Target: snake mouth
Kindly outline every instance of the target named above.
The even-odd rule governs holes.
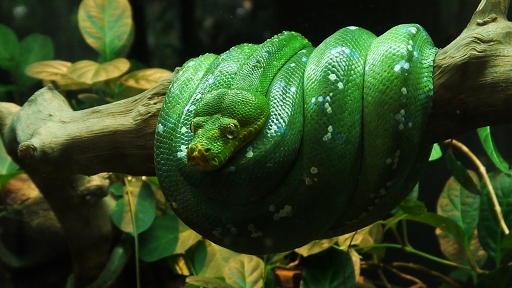
[[[196,143],[189,146],[187,150],[187,161],[188,165],[202,171],[211,171],[216,169],[220,167],[218,160],[214,157],[207,157],[211,150],[210,148],[204,147],[204,145],[200,143]]]

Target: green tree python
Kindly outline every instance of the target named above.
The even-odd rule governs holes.
[[[415,23],[394,27],[379,37],[364,29],[356,27],[343,28],[314,48],[300,33],[284,32],[260,44],[241,44],[220,55],[206,54],[186,62],[170,86],[160,113],[155,134],[155,162],[157,177],[167,201],[180,219],[191,228],[216,244],[241,253],[256,254],[276,253],[296,248],[316,239],[332,237],[355,231],[381,219],[405,199],[417,182],[431,152],[431,148],[419,145],[430,112],[433,98],[433,60],[437,51],[425,30]]]

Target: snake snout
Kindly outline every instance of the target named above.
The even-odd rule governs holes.
[[[217,167],[215,159],[209,159],[208,155],[212,149],[200,143],[196,143],[189,146],[187,150],[187,161],[188,165],[195,168],[199,170],[203,170],[207,171],[216,169]]]

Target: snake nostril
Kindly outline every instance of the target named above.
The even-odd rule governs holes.
[[[211,148],[205,148],[204,151],[205,154],[208,154],[211,150]]]

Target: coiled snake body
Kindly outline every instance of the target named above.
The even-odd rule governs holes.
[[[294,249],[316,239],[331,237],[354,231],[381,219],[405,198],[417,182],[430,153],[431,147],[420,147],[420,140],[429,115],[433,96],[432,69],[436,49],[423,27],[414,24],[396,26],[378,38],[366,30],[356,27],[343,28],[328,38],[315,49],[299,34],[285,31],[260,45],[241,44],[220,55],[206,54],[186,62],[169,89],[160,114],[156,130],[155,161],[157,176],[166,198],[182,221],[207,239],[232,250],[252,254],[272,253]]]

